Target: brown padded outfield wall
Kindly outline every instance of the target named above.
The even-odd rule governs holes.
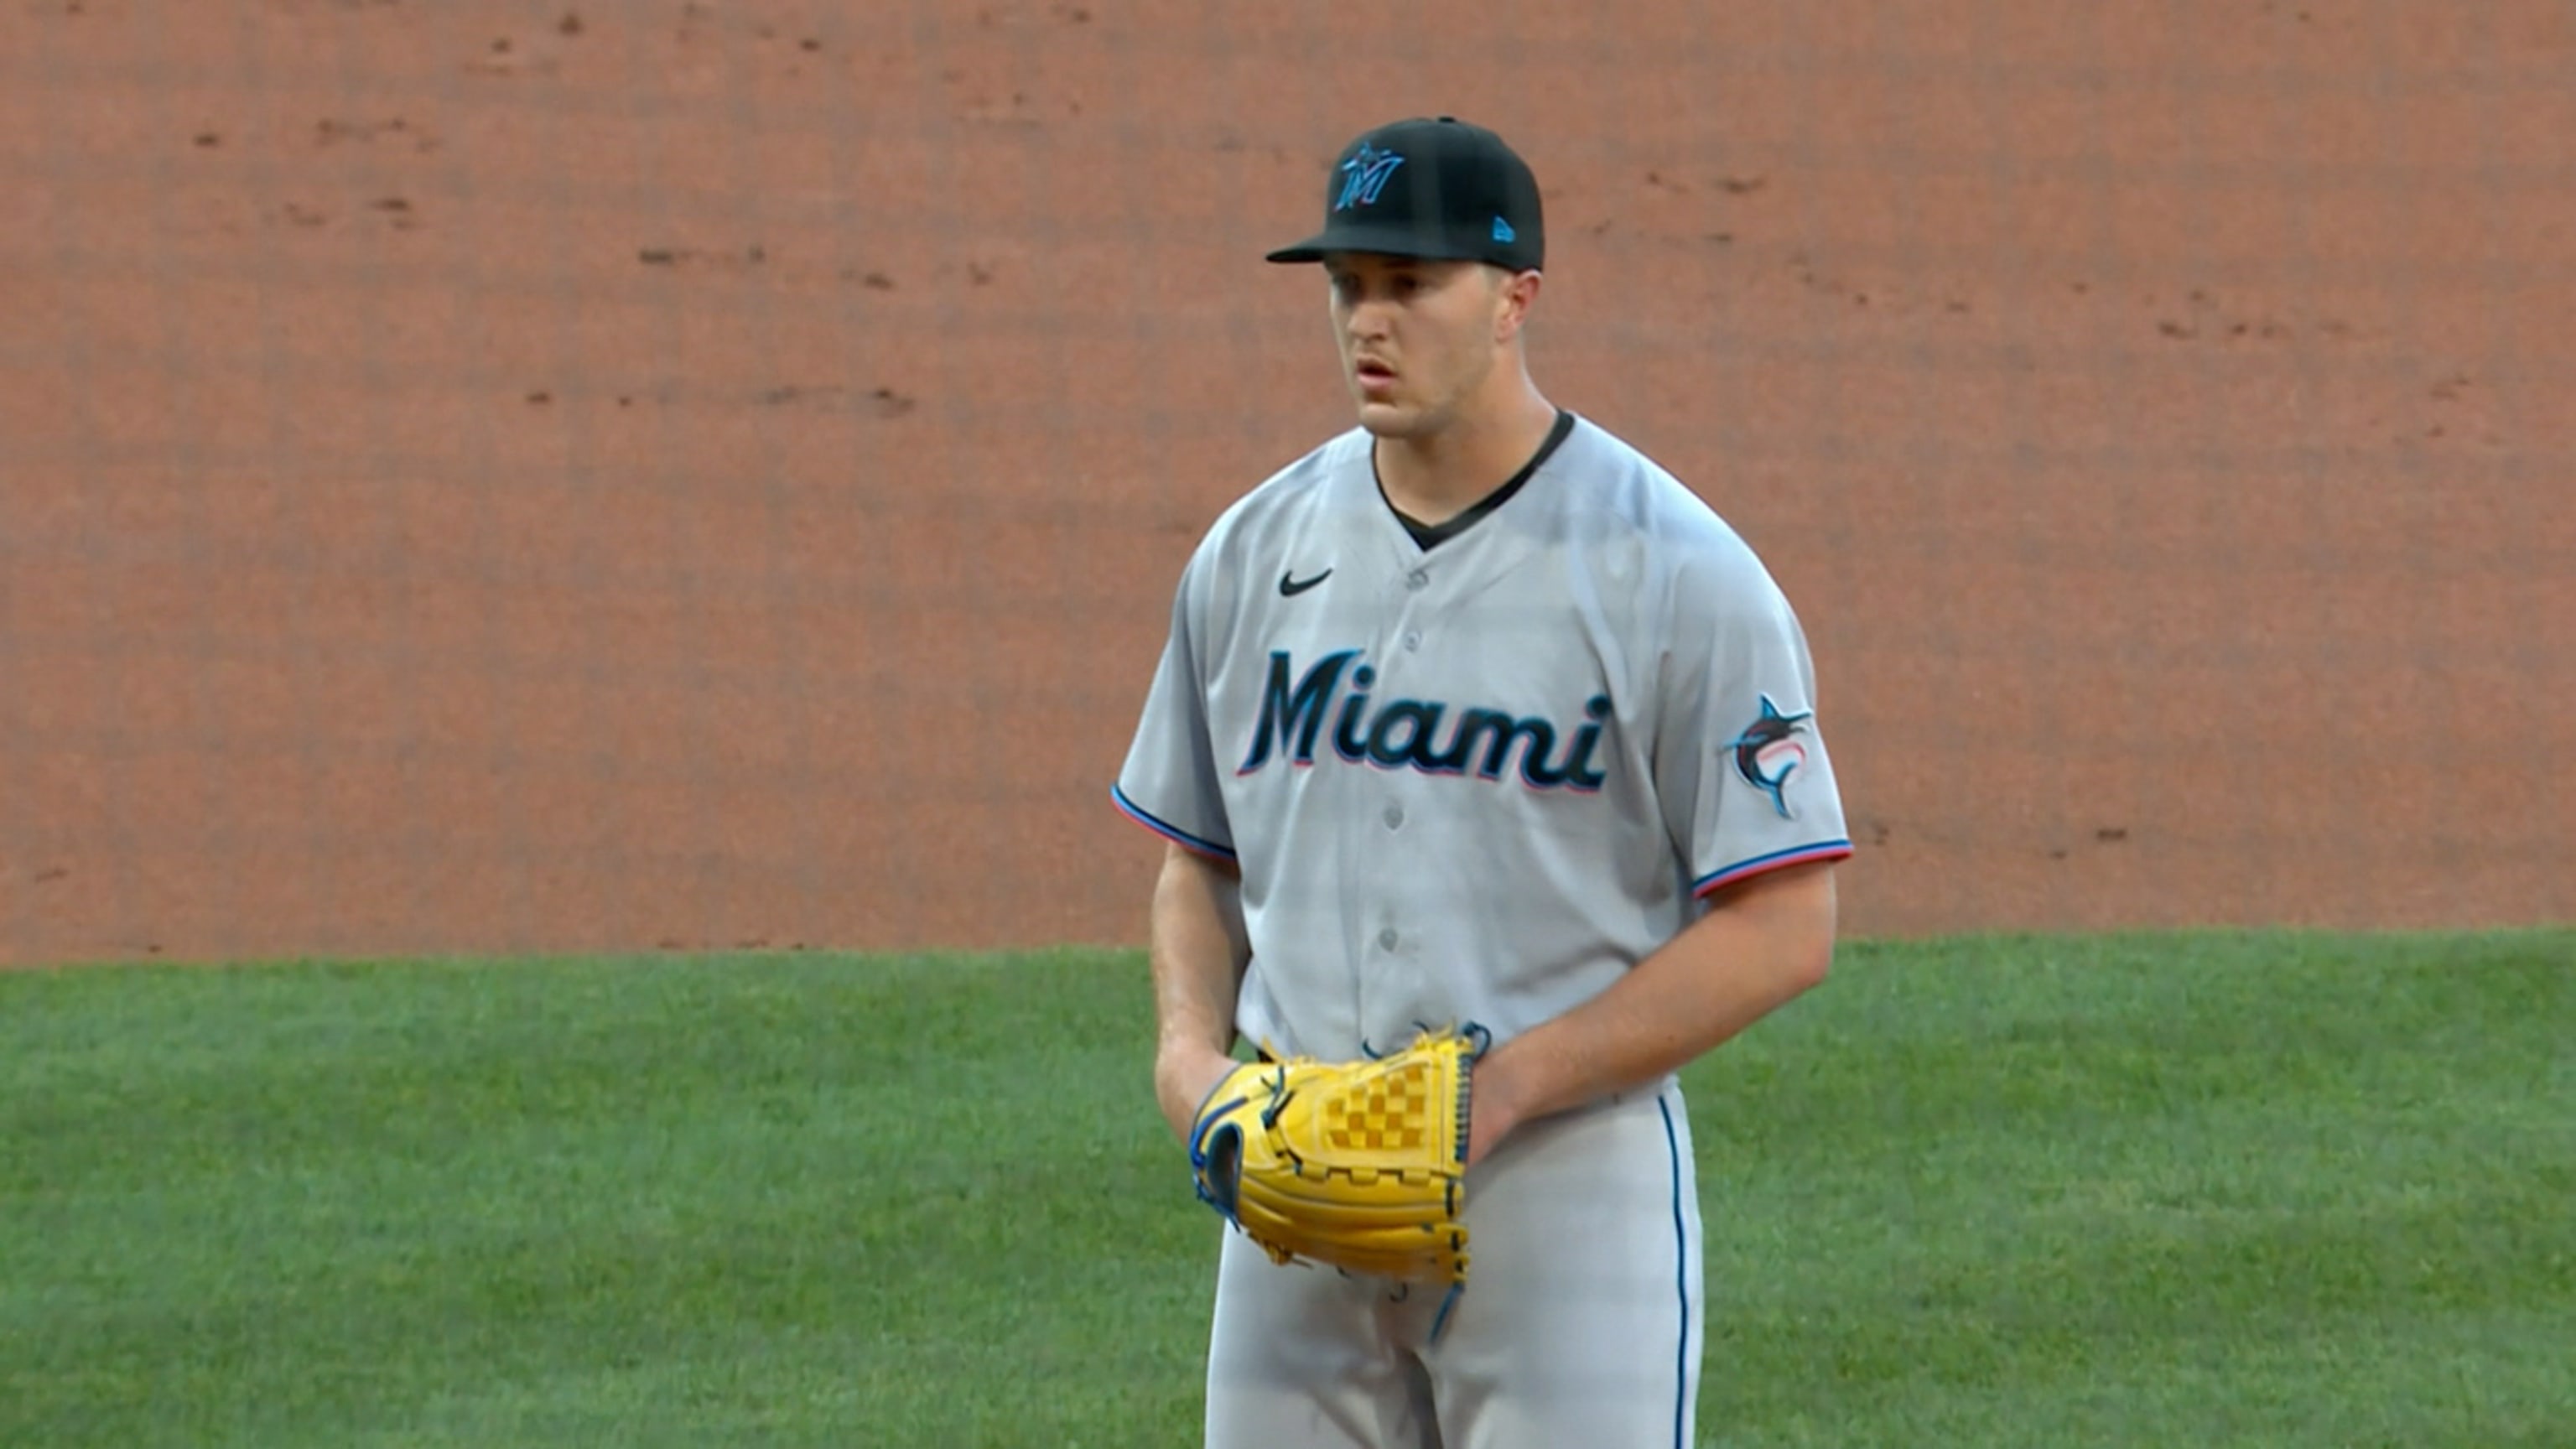
[[[1139,940],[1155,845],[1106,801],[1190,543],[1230,498],[1346,422],[1314,274],[1258,259],[1309,226],[1331,151],[1377,120],[1454,112],[1513,138],[1548,185],[1552,261],[1533,356],[1550,395],[1631,438],[1711,500],[1771,561],[1808,624],[1857,840],[1847,921],[1860,934],[2207,923],[2483,925],[2576,917],[2576,6],[2555,0],[2053,5],[2031,0],[1787,0],[1734,4],[664,3],[377,0],[0,0],[0,961]]]

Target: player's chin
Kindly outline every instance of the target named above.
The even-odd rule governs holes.
[[[1357,421],[1361,427],[1375,436],[1387,438],[1403,438],[1411,436],[1419,430],[1422,417],[1421,409],[1397,402],[1379,399],[1362,398],[1357,401]]]

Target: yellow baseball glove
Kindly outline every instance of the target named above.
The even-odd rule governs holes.
[[[1198,1194],[1280,1263],[1300,1261],[1408,1282],[1463,1286],[1468,1272],[1467,1231],[1462,1221],[1472,1070],[1488,1039],[1482,1028],[1470,1026],[1466,1033],[1425,1031],[1412,1045],[1389,1055],[1339,1065],[1303,1058],[1240,1065],[1219,1083],[1197,1114],[1190,1139]]]

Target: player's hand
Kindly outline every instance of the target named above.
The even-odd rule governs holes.
[[[1200,1107],[1219,1082],[1239,1064],[1229,1055],[1205,1046],[1167,1045],[1158,1053],[1155,1071],[1155,1086],[1159,1105],[1176,1139],[1187,1145]]]

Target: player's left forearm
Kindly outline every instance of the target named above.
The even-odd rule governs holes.
[[[1476,1069],[1472,1159],[1514,1127],[1658,1079],[1727,1041],[1821,982],[1832,961],[1837,913],[1833,863],[1790,867],[1744,883],[1714,901],[1710,912],[1630,971],[1621,981],[1580,1008],[1523,1033],[1494,1050]]]

